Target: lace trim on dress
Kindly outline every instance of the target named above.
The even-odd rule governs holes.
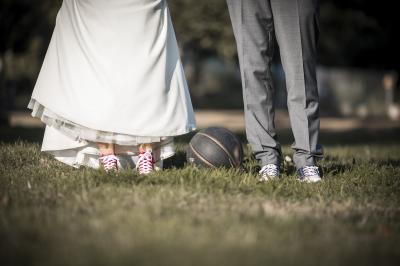
[[[161,145],[172,142],[173,137],[158,137],[138,136],[118,133],[96,130],[77,124],[62,117],[53,112],[32,98],[27,107],[32,110],[32,116],[38,118],[47,125],[55,128],[74,140],[79,141],[85,141],[109,143],[114,143],[120,145],[131,145],[135,146],[144,143],[162,142]]]

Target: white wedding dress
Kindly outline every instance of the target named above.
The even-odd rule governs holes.
[[[195,130],[195,122],[193,110],[176,39],[166,0],[64,0],[57,16],[55,29],[38,79],[28,106],[32,111],[32,116],[40,118],[46,125],[42,146],[42,150],[54,155],[56,159],[75,167],[83,165],[95,168],[99,167],[97,142],[116,143],[116,154],[126,159],[136,155],[138,143],[156,142],[155,156],[160,161],[174,154],[173,137]],[[127,165],[133,163],[125,161]]]

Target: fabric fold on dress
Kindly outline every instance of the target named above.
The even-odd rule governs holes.
[[[99,168],[97,142],[115,143],[118,156],[130,158],[128,164],[134,165],[134,159],[138,152],[138,145],[142,143],[155,143],[155,157],[159,161],[174,155],[173,137],[191,132],[196,129],[196,124],[188,87],[180,57],[179,50],[166,0],[64,0],[57,15],[56,24],[42,67],[28,106],[32,111],[32,115],[47,124],[41,150],[54,155],[56,159],[74,167],[85,166]]]

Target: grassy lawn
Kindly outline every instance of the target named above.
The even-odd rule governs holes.
[[[4,129],[0,149],[0,265],[241,265],[400,265],[400,142],[398,132],[359,132],[324,135],[326,157],[320,162],[326,176],[320,184],[305,184],[297,182],[291,165],[286,165],[284,173],[280,180],[259,184],[256,177],[256,165],[247,152],[246,171],[218,169],[198,169],[184,164],[184,150],[188,137],[178,139],[178,155],[169,162],[169,169],[143,177],[132,171],[121,172],[117,175],[91,169],[72,169],[40,153],[40,144],[31,136],[41,136],[41,132],[24,133],[23,141],[14,141]],[[284,154],[290,154],[289,141],[284,141]]]

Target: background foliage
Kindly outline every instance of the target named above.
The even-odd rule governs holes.
[[[323,0],[321,4],[321,17],[320,64],[331,66],[351,66],[367,68],[400,70],[398,42],[396,25],[397,19],[394,1],[382,1],[378,4],[374,1],[350,0]],[[30,93],[32,89],[38,73],[54,27],[56,14],[63,0],[0,0],[0,95],[2,110],[13,108],[7,100],[13,97],[8,94]],[[227,8],[225,0],[168,0],[184,61],[199,62],[211,57],[216,57],[226,61],[236,61],[236,49]]]

